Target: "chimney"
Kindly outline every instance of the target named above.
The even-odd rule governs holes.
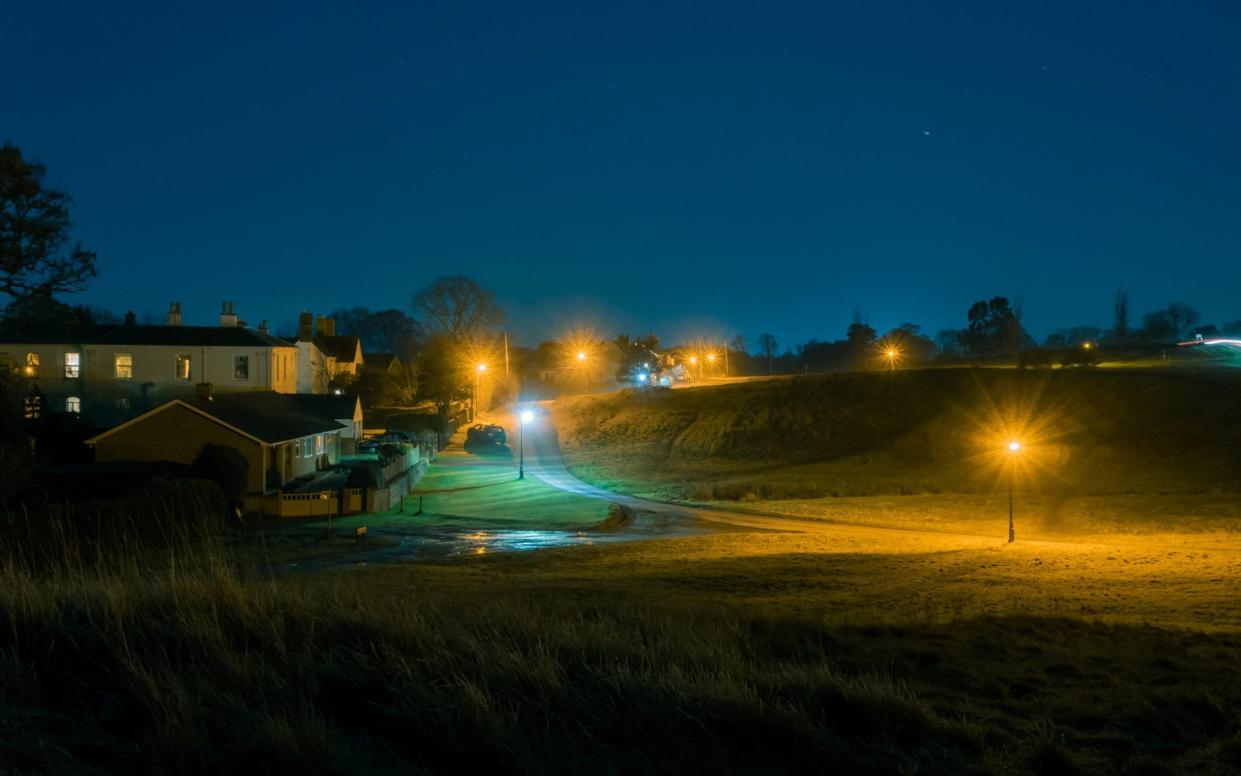
[[[179,302],[171,302],[167,318],[167,325],[172,326],[182,326],[182,319],[181,306]]]
[[[136,317],[134,312],[131,310],[125,314],[124,321],[124,325],[129,326],[135,325],[136,321]]]
[[[268,323],[267,319],[263,319],[260,324],[257,330],[261,333],[267,334],[269,330],[268,327]]]
[[[201,399],[209,401],[214,399],[214,387],[212,383],[205,382],[196,384],[196,396]]]
[[[323,318],[320,333],[329,336],[335,336],[335,319],[330,317],[326,318]]]
[[[313,323],[313,315],[308,311],[304,310],[300,313],[299,320],[298,335],[297,337],[299,341],[307,341],[312,340],[314,336]]]
[[[324,316],[318,316],[316,319],[314,332],[316,336],[325,335],[327,334],[327,323],[328,319]]]
[[[238,322],[233,302],[224,302],[222,306],[222,311],[219,319],[221,327],[236,327]]]

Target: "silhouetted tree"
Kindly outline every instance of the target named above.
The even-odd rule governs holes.
[[[417,353],[422,337],[421,328],[417,321],[402,311],[395,309],[373,311],[362,307],[335,310],[330,316],[335,319],[337,333],[360,337],[365,352],[395,353],[407,363],[412,362]]]
[[[939,331],[936,335],[935,341],[939,357],[946,360],[959,359],[962,354],[962,346],[961,341],[962,331],[953,329],[945,329]]]
[[[911,323],[903,323],[883,336],[881,342],[895,347],[900,353],[900,359],[903,364],[910,365],[924,363],[930,360],[935,353],[936,347],[934,342],[929,338],[920,334],[921,326]]]
[[[1114,303],[1114,311],[1113,336],[1116,340],[1123,341],[1129,336],[1129,326],[1128,322],[1129,312],[1129,301],[1127,292],[1123,290],[1118,290],[1116,296]]]
[[[862,321],[860,312],[855,312],[853,321],[849,326],[846,333],[849,366],[855,368],[866,366],[873,358],[876,349],[877,333],[875,329]]]
[[[769,375],[773,373],[774,367],[774,357],[777,351],[778,345],[776,338],[772,335],[768,333],[762,333],[758,339],[758,346],[761,352],[768,362],[769,371]]]
[[[1008,348],[1015,321],[1014,314],[1006,297],[996,297],[988,301],[979,301],[974,303],[968,312],[969,325],[960,337],[961,343],[969,355],[975,358],[993,358],[1004,354]]]
[[[0,150],[0,291],[14,301],[35,298],[51,299],[55,294],[82,291],[96,275],[94,252],[87,250],[78,242],[70,242],[69,195],[42,185],[46,170],[43,165],[25,161],[19,149],[7,142]]]
[[[1045,339],[1045,347],[1053,350],[1057,350],[1069,347],[1077,347],[1087,343],[1097,344],[1101,337],[1103,331],[1097,327],[1088,325],[1057,329]]]
[[[1142,333],[1145,339],[1156,341],[1163,341],[1180,338],[1186,334],[1191,327],[1198,323],[1200,316],[1196,310],[1182,303],[1172,303],[1163,309],[1144,315]]]
[[[494,292],[483,288],[469,277],[458,275],[440,277],[413,297],[413,308],[423,316],[423,324],[429,334],[445,336],[458,343],[478,341],[505,321],[505,314],[494,301]]]

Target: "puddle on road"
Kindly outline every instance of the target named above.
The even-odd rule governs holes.
[[[526,552],[561,547],[597,545],[704,534],[714,532],[713,528],[690,521],[671,521],[661,518],[645,520],[640,517],[619,531],[531,530],[504,529],[486,530],[429,529],[400,535],[398,544],[370,550],[364,550],[339,557],[308,560],[286,566],[287,571],[313,571],[334,567],[407,562],[459,556],[482,555],[499,552]]]

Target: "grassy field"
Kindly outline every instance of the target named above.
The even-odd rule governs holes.
[[[272,580],[213,564],[156,574],[78,574],[47,581],[4,572],[0,598],[0,767],[20,772],[219,772],[383,772],[493,770],[535,773],[831,772],[878,773],[1232,773],[1241,767],[1241,647],[1237,552],[1026,542],[1011,547],[991,540],[848,529],[830,534],[734,533],[615,546],[471,558]]]

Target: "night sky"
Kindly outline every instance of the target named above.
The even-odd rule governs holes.
[[[934,330],[962,326],[970,302],[995,295],[1019,297],[1036,336],[1062,325],[1108,325],[1116,288],[1129,289],[1134,316],[1174,300],[1191,303],[1213,323],[1241,316],[1241,2],[1054,2],[572,3],[294,3],[262,10],[219,3],[76,3],[6,0],[0,22],[0,135],[50,167],[49,181],[74,195],[76,235],[99,253],[100,277],[78,302],[162,316],[170,300],[182,301],[188,323],[213,323],[222,300],[235,300],[242,318],[285,326],[305,307],[318,312],[341,306],[406,307],[413,292],[439,274],[465,273],[496,290],[518,341],[530,342],[578,320],[616,332],[775,334],[782,344],[841,337],[856,308],[880,330],[908,320]]]

